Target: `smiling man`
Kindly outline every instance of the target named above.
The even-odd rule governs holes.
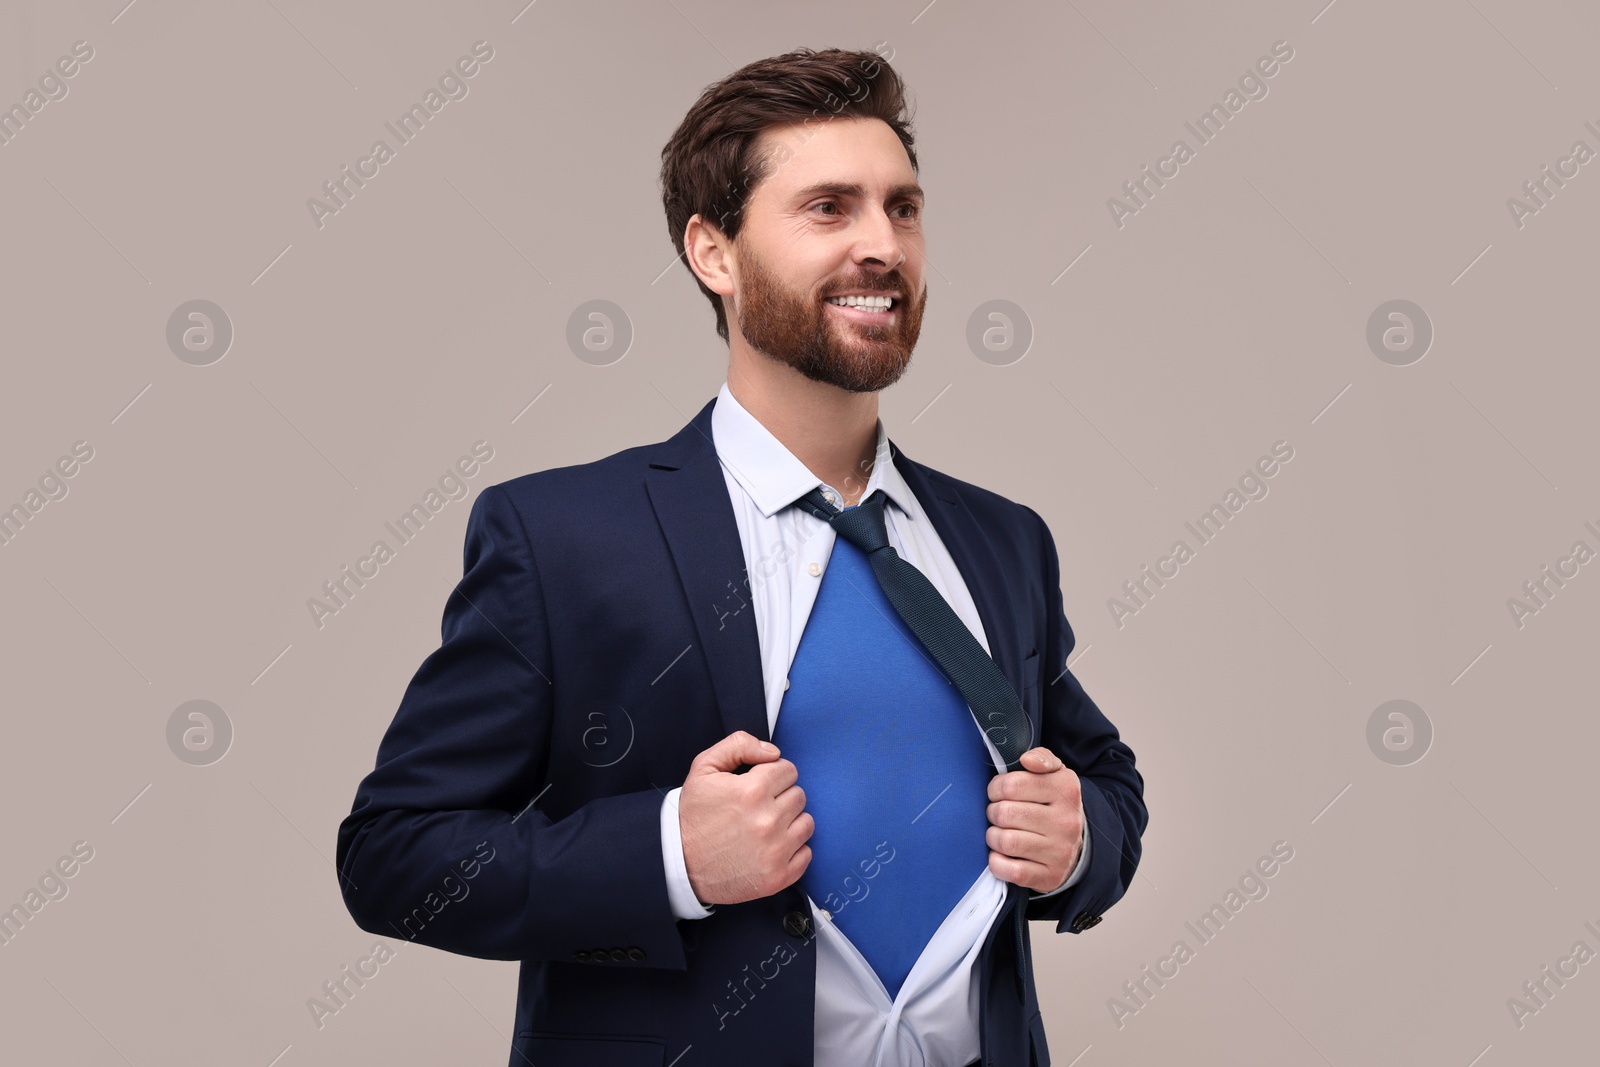
[[[512,1064],[759,1064],[900,1067],[1049,1064],[1026,920],[1081,933],[1128,890],[1148,818],[1133,753],[1065,666],[1075,638],[1063,612],[1058,555],[1048,527],[1033,509],[914,462],[886,435],[877,397],[907,370],[928,299],[921,188],[901,80],[876,53],[802,50],[751,64],[706,89],[663,149],[661,179],[670,235],[714,311],[730,355],[726,383],[670,440],[487,487],[473,505],[461,582],[446,604],[442,644],[417,671],[338,836],[341,891],[360,927],[470,955],[522,961]],[[447,911],[431,904],[441,872],[459,868],[473,895]]]

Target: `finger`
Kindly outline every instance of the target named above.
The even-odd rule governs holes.
[[[779,758],[779,752],[776,747],[745,731],[741,730],[728,735],[697,756],[691,766],[691,774],[733,772],[741,764],[760,764]]]
[[[1042,865],[1057,857],[1052,851],[1050,838],[1045,835],[1026,830],[990,826],[985,832],[985,841],[990,850],[1010,858],[1037,862]]]
[[[1076,806],[1081,795],[1081,786],[1077,775],[1069,769],[1063,767],[1048,774],[1023,770],[997,774],[989,780],[987,791],[988,799],[994,801],[1009,799],[1024,800],[1042,803],[1064,803],[1070,806]]]
[[[803,812],[791,825],[791,830],[800,841],[807,842],[813,837],[815,830],[815,820],[809,813]]]
[[[1056,887],[1045,884],[1049,877],[1049,869],[1044,865],[1033,861],[1011,857],[991,851],[988,858],[990,871],[1002,880],[1044,892]]]
[[[770,762],[759,765],[751,769],[749,775],[760,783],[766,795],[774,797],[778,796],[795,784],[798,778],[798,771],[793,762],[783,758],[777,758]]]
[[[1003,800],[989,803],[986,808],[986,817],[991,826],[1031,831],[1035,833],[1046,834],[1059,824],[1062,814],[1053,810],[1051,805],[1019,800]]]
[[[784,820],[792,821],[804,812],[806,799],[803,789],[797,784],[792,784],[781,791],[776,797],[777,811]]]
[[[1034,796],[1049,802],[1075,808],[1081,806],[1081,781],[1078,775],[1070,769],[1064,767],[1048,775],[1033,775],[1032,780],[1027,787]]]

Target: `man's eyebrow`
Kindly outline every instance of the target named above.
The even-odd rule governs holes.
[[[800,202],[817,196],[830,195],[865,199],[865,190],[860,184],[848,182],[820,182],[797,191],[794,198]],[[918,183],[912,182],[895,185],[889,191],[889,199],[909,199],[921,203],[924,199],[924,192]]]

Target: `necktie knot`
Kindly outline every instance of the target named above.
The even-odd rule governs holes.
[[[884,510],[887,497],[882,489],[877,489],[858,505],[842,511],[832,506],[824,496],[820,488],[814,488],[795,503],[815,516],[830,523],[838,534],[869,556],[889,546]]]

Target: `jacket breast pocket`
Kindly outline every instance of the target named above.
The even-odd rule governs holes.
[[[1022,676],[1022,689],[1028,689],[1037,688],[1040,671],[1040,658],[1037,648],[1033,648],[1023,657],[1021,670]]]
[[[608,1036],[564,1034],[534,1031],[524,1031],[517,1034],[512,1062],[516,1064],[534,1064],[538,1067],[662,1067],[665,1059],[665,1042],[646,1038],[617,1038]]]

